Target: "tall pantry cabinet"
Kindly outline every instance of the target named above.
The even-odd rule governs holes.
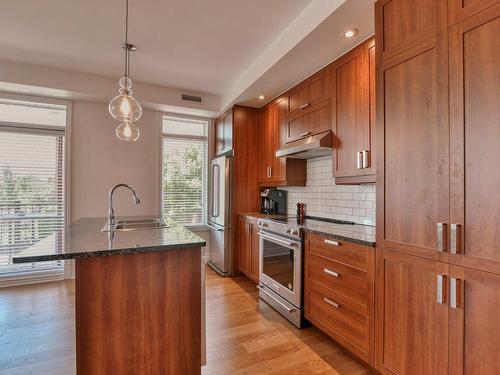
[[[500,339],[500,320],[496,317],[500,304],[500,121],[500,2],[488,0],[379,0],[376,4],[377,126],[377,227],[376,350],[376,366],[383,374],[500,374],[500,363],[497,358]]]

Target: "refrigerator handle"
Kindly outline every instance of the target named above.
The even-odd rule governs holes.
[[[220,204],[219,200],[220,190],[220,166],[217,164],[213,164],[212,167],[212,217],[218,217],[220,213]]]

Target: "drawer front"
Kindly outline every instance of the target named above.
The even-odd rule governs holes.
[[[341,338],[365,351],[367,350],[367,334],[368,332],[366,307],[358,304],[341,295],[319,285],[313,282],[309,282],[305,298],[306,314],[306,318],[319,323],[325,327],[335,335],[339,335]]]
[[[315,105],[312,105],[310,109],[304,111],[304,113],[298,113],[294,116],[290,115],[287,126],[286,142],[290,142],[302,138],[329,130],[332,128],[331,119],[331,108],[328,99]]]
[[[327,259],[341,263],[366,271],[367,269],[368,248],[364,246],[351,243],[339,240],[335,240],[317,235],[308,233],[306,235],[306,250],[307,254],[315,255],[327,258]]]
[[[306,110],[317,102],[328,97],[329,95],[328,72],[326,69],[304,82],[295,90],[289,95],[289,112],[290,114],[296,111]]]
[[[367,272],[347,266],[344,264],[313,255],[306,255],[306,274],[309,280],[342,294],[353,299],[361,304],[366,305],[367,301]]]

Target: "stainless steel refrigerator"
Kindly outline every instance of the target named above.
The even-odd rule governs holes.
[[[210,167],[210,178],[211,184],[208,225],[210,229],[209,252],[209,257],[208,264],[218,273],[223,276],[229,276],[232,274],[231,213],[232,167],[233,161],[232,157],[222,156],[212,160]]]

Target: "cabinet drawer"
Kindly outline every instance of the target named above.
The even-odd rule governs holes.
[[[305,298],[306,314],[306,318],[326,329],[326,333],[332,334],[333,337],[339,339],[336,335],[340,336],[340,339],[344,340],[354,345],[363,351],[367,351],[367,334],[368,332],[366,307],[355,302],[341,295],[319,285],[313,282],[309,282]]]
[[[341,263],[329,260],[325,258],[309,254],[306,258],[307,275],[309,280],[342,294],[353,299],[361,304],[366,305],[367,301],[367,272],[347,266]]]
[[[322,70],[315,75],[300,84],[294,89],[293,89],[289,96],[289,114],[307,109],[319,101],[328,97],[329,95],[329,86],[328,73],[327,69]]]
[[[324,257],[337,262],[366,271],[367,269],[367,247],[339,240],[335,240],[325,237],[308,233],[306,235],[306,253],[323,257]]]
[[[301,138],[320,133],[324,131],[331,130],[331,107],[328,99],[315,105],[313,105],[302,113],[297,113],[294,115],[290,115],[288,120],[287,127],[286,142],[290,142]]]

